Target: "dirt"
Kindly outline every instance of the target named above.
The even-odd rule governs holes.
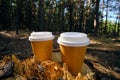
[[[120,37],[111,38],[107,38],[102,36],[97,37],[93,37],[89,36],[89,37],[91,41],[90,45],[88,47],[87,52],[85,58],[85,63],[92,69],[95,74],[96,80],[120,80]],[[0,58],[1,60],[4,56],[13,54],[17,56],[20,60],[25,59],[29,57],[33,56],[33,54],[30,43],[28,39],[29,36],[31,32],[29,31],[20,31],[20,33],[19,35],[15,35],[15,31],[0,31]],[[54,47],[53,51],[60,51],[58,45],[56,41],[57,39],[58,34],[54,40],[53,48]]]

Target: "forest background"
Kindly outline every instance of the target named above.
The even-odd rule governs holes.
[[[34,55],[33,54],[31,47],[30,42],[28,39],[29,36],[32,31],[52,31],[55,36],[53,47],[53,53],[60,53],[59,46],[57,42],[58,37],[61,32],[69,32],[67,31],[76,32],[82,32],[87,33],[91,43],[88,47],[84,62],[90,67],[95,74],[96,80],[120,80],[120,0],[0,0],[0,61],[4,56],[13,54],[22,60],[30,57]],[[7,80],[9,79],[5,79],[3,80]],[[11,77],[10,75],[8,78]]]
[[[28,30],[28,29],[32,31],[51,31],[55,33],[55,34],[58,33],[68,31],[74,31],[83,32],[96,36],[101,35],[105,35],[108,37],[119,36],[120,34],[120,0],[0,0],[0,30],[16,30],[16,34],[19,34],[19,30]]]

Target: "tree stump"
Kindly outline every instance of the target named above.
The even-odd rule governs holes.
[[[27,80],[27,79],[31,80],[36,79],[41,80],[60,80],[58,79],[63,80],[95,80],[93,76],[93,73],[91,69],[84,63],[83,66],[82,71],[80,74],[79,72],[77,76],[71,76],[73,75],[69,72],[67,67],[65,63],[64,65],[61,60],[61,56],[60,52],[53,52],[52,60],[54,61],[46,61],[40,62],[42,63],[36,62],[36,60],[32,57],[33,58],[28,58],[24,60],[19,60],[16,56],[12,55],[11,57],[6,57],[6,60],[4,57],[3,61],[7,62],[12,61],[14,62],[14,66],[12,69],[13,64],[12,67],[10,64],[9,66],[11,66],[10,68],[9,68],[8,67],[3,69],[6,69],[8,71],[10,70],[8,69],[13,70],[14,68],[14,72],[10,74],[13,74],[13,76],[9,76],[3,80],[12,80],[10,79],[17,80]],[[64,66],[60,66],[60,64],[62,65]],[[59,75],[60,73],[61,75],[61,76]],[[3,76],[5,75],[4,73]],[[5,64],[7,65],[9,64]],[[45,77],[46,76],[48,77]],[[50,76],[50,79],[49,78]]]

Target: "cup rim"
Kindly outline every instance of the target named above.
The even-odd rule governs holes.
[[[75,43],[63,42],[58,39],[57,42],[62,45],[67,46],[75,47],[86,46],[90,44],[90,41],[83,43]]]

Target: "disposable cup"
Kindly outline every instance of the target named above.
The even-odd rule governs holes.
[[[59,39],[58,37],[58,41],[57,41],[59,44],[62,57],[62,62],[67,64],[69,71],[73,74],[71,75],[75,75],[76,76],[80,71],[81,73],[83,62],[84,62],[84,58],[86,53],[87,46],[90,42],[90,41],[87,36],[88,35],[84,33],[74,32],[64,32],[66,33],[61,33]]]
[[[32,32],[29,38],[30,42],[31,42],[32,50],[34,54],[35,59],[41,62],[44,61],[53,59],[52,58],[52,50],[53,46],[51,45],[53,45],[53,41],[54,37],[51,32]]]

